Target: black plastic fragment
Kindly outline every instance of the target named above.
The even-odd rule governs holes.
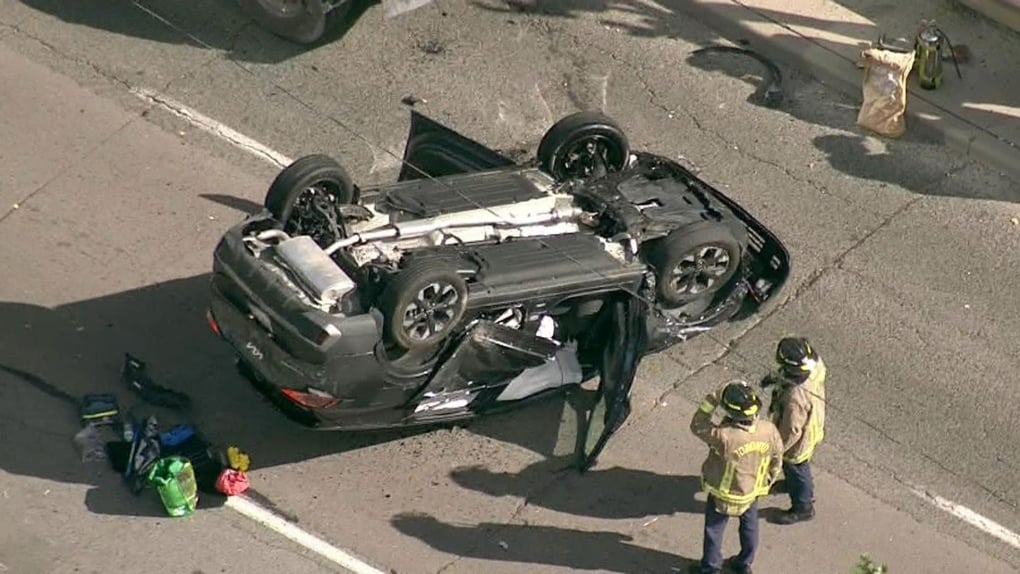
[[[763,105],[772,108],[777,108],[783,102],[782,81],[782,74],[777,65],[770,59],[761,54],[750,49],[731,46],[708,46],[694,51],[693,54],[721,53],[741,54],[754,58],[766,67],[771,76],[765,86],[762,98]]]
[[[188,395],[162,386],[153,381],[147,370],[147,363],[129,353],[125,353],[125,361],[122,371],[122,380],[131,388],[138,393],[142,399],[154,405],[172,409],[183,410],[188,409],[191,405],[191,400]]]

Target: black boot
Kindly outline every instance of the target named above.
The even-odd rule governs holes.
[[[776,518],[775,522],[779,524],[786,525],[792,524],[800,522],[808,521],[814,518],[815,514],[813,507],[807,507],[809,508],[799,510],[792,508],[783,512]]]

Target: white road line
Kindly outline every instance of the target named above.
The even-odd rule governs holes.
[[[306,531],[244,496],[230,496],[224,505],[355,574],[387,574],[353,555]],[[292,163],[292,159],[173,99],[153,91],[142,88],[132,88],[132,93],[142,99],[158,106],[186,120],[193,125],[222,139],[237,147],[282,167]]]
[[[1020,535],[964,506],[953,502],[935,494],[914,488],[912,490],[915,495],[929,502],[938,508],[953,515],[986,533],[1020,550]]]
[[[225,505],[230,508],[287,538],[307,549],[356,574],[387,574],[374,567],[345,551],[304,530],[267,509],[241,495],[227,497]]]
[[[191,124],[239,148],[280,167],[284,167],[292,163],[292,159],[225,125],[171,98],[148,89],[135,87],[131,88],[131,92],[141,99],[156,105],[185,120]]]

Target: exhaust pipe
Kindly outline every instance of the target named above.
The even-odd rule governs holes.
[[[364,242],[392,238],[413,238],[422,237],[434,232],[488,225],[503,227],[513,227],[573,220],[583,212],[580,208],[572,206],[557,208],[549,212],[521,216],[505,215],[489,212],[468,222],[447,222],[440,218],[435,218],[394,223],[392,227],[356,234],[333,243],[325,249],[326,255],[331,255],[339,249]]]

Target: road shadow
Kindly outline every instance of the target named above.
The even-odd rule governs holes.
[[[193,45],[197,47],[208,47],[228,53],[234,59],[245,62],[264,64],[280,63],[306,52],[329,44],[341,38],[354,26],[369,7],[379,0],[355,0],[343,22],[312,47],[298,45],[278,37],[260,27],[241,10],[234,0],[209,0],[199,3],[180,0],[79,0],[18,0],[25,6],[70,24],[87,27],[119,35],[160,43]]]
[[[224,194],[216,194],[209,193],[199,195],[208,200],[228,207],[244,214],[250,214],[255,213],[264,208],[262,204],[245,198]]]
[[[310,432],[286,419],[256,393],[234,367],[232,352],[209,331],[204,314],[210,276],[200,275],[52,308],[0,301],[0,419],[0,469],[13,474],[94,486],[85,504],[96,513],[146,515],[154,509],[142,505],[119,480],[109,462],[84,462],[72,439],[81,428],[78,418],[80,398],[87,393],[111,393],[117,396],[121,411],[155,415],[163,431],[178,423],[191,423],[214,445],[237,445],[251,456],[253,470],[338,454],[425,432],[430,428],[350,434]],[[186,413],[147,404],[119,379],[126,351],[146,361],[155,382],[190,396],[193,407]],[[207,497],[202,506],[216,505],[215,496]]]
[[[205,439],[217,446],[236,445],[251,456],[253,471],[328,456],[332,456],[449,427],[450,424],[396,430],[349,433],[311,431],[290,422],[236,371],[233,351],[210,331],[205,315],[209,292],[208,273],[50,308],[11,302],[0,303],[0,468],[8,473],[92,486],[85,502],[91,511],[104,514],[148,515],[162,512],[158,506],[142,505],[120,480],[109,462],[84,462],[72,439],[81,428],[78,416],[81,396],[88,393],[113,393],[117,398],[122,412],[140,416],[155,415],[163,431],[178,423],[193,423]],[[479,420],[470,425],[470,431],[503,442],[516,444],[548,457],[555,452],[561,416],[568,404],[564,395],[554,396],[524,408]],[[119,376],[127,352],[145,361],[155,383],[189,395],[192,407],[184,412],[145,403]],[[199,502],[202,509],[223,503],[215,496],[206,496]]]
[[[391,524],[401,533],[418,539],[435,549],[462,558],[557,566],[574,570],[593,570],[626,574],[685,571],[694,561],[668,553],[632,544],[633,537],[610,531],[585,531],[530,524],[512,524],[482,523],[470,526],[448,524],[426,514],[405,513],[391,518]]]
[[[637,518],[678,513],[703,513],[705,503],[694,498],[700,490],[700,477],[665,475],[643,470],[617,467],[591,469],[582,475],[567,467],[572,461],[548,459],[533,464],[516,473],[496,473],[479,466],[457,468],[451,472],[451,479],[461,487],[497,497],[508,496],[528,500],[528,505],[580,516],[608,519]],[[537,485],[558,473],[558,479],[554,487],[535,489]]]

